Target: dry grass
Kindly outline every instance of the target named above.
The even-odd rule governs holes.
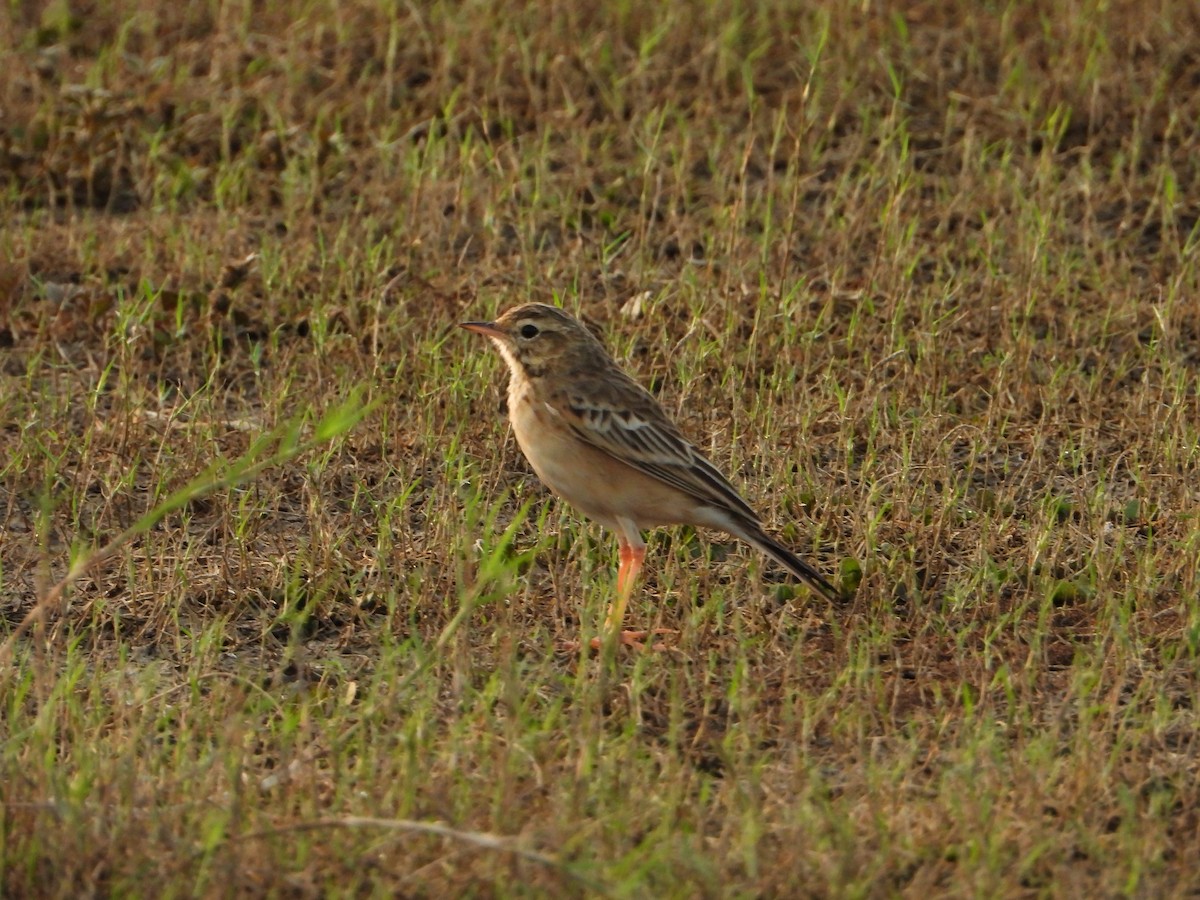
[[[1197,530],[1200,15],[1189,2],[648,4],[307,2],[279,3],[16,3],[0,17],[0,421],[0,610],[9,636],[68,569],[219,460],[263,459],[258,435],[339,406],[356,389],[377,405],[363,423],[242,484],[193,498],[88,574],[20,640],[0,682],[0,891],[5,895],[377,895],[864,896],[1185,895],[1198,890]],[[611,587],[612,546],[537,485],[498,416],[501,363],[452,324],[531,298],[580,310],[795,546],[831,573],[863,574],[855,596],[838,609],[813,599],[741,546],[676,529],[654,535],[645,586],[629,617],[681,630],[675,653],[582,660],[554,653],[555,641],[594,631]]]

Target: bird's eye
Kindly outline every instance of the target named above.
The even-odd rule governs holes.
[[[539,329],[534,324],[530,323],[525,325],[521,328],[519,333],[522,338],[529,339],[536,337],[539,333]]]

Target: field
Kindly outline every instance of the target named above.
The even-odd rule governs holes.
[[[615,3],[53,0],[0,11],[0,847],[0,896],[1166,897],[1200,892],[1200,532],[1197,482],[1200,457],[1200,6],[1181,0]],[[563,642],[596,634],[615,584],[616,542],[538,484],[502,415],[506,368],[487,342],[454,326],[532,299],[578,312],[790,545],[844,589],[841,603],[821,599],[731,537],[687,528],[657,530],[625,624],[678,630],[662,652],[565,653]]]

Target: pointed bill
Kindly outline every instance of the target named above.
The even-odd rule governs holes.
[[[504,333],[496,327],[494,323],[486,322],[464,322],[458,326],[468,330],[489,337],[502,337]]]

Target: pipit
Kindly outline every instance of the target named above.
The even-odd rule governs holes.
[[[645,556],[644,528],[687,523],[718,529],[748,542],[831,600],[839,593],[820,573],[765,532],[759,517],[727,480],[682,433],[656,400],[620,368],[601,344],[582,323],[560,309],[537,303],[511,308],[493,322],[466,322],[461,327],[492,339],[510,369],[507,409],[516,440],[543,484],[582,513],[618,535],[620,561],[616,595],[607,612],[604,631],[606,637],[621,629],[626,606]],[[619,631],[619,642],[636,645],[649,635],[646,631]]]

